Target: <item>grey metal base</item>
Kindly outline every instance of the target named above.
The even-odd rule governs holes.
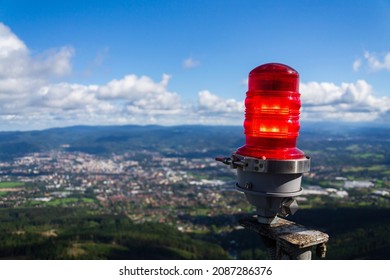
[[[256,213],[258,216],[258,220],[260,223],[269,224],[274,223],[277,215],[285,217],[290,214],[294,214],[298,209],[298,204],[292,199],[302,193],[301,182],[302,174],[273,174],[253,172],[244,171],[239,168],[237,169],[238,181],[236,185],[236,189],[244,193],[249,203],[256,207]]]

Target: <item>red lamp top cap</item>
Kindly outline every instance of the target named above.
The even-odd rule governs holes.
[[[275,90],[284,91],[298,91],[299,87],[299,76],[298,72],[294,69],[286,65],[278,63],[267,63],[269,64],[264,64],[255,68],[249,73],[248,88],[249,91]]]
[[[266,72],[267,73],[273,72],[274,73],[287,73],[291,75],[298,75],[298,72],[294,69],[291,67],[284,64],[278,63],[268,63],[259,66],[253,69],[249,74],[249,75],[253,74]]]

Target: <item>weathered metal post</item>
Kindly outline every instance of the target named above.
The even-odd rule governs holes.
[[[259,223],[255,217],[251,217],[242,219],[239,221],[240,225],[249,230],[251,230],[259,234],[263,239],[267,247],[269,255],[271,259],[311,260],[312,252],[315,248],[316,256],[320,258],[325,258],[326,254],[326,243],[330,237],[326,234],[317,230],[306,228],[305,226],[280,218],[279,217],[275,223],[268,225]]]

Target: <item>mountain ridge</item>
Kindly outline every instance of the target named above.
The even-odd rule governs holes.
[[[245,140],[244,130],[242,126],[183,125],[176,126],[142,125],[100,126],[91,126],[80,125],[61,128],[53,128],[42,130],[0,132],[0,156],[4,158],[10,158],[24,155],[30,153],[62,149],[66,151],[77,151],[99,155],[115,153],[123,153],[130,150],[147,150],[161,152],[165,155],[196,155],[213,157],[218,154],[229,154],[244,144]],[[322,141],[355,139],[357,141],[371,142],[375,144],[376,141],[386,142],[390,133],[390,126],[381,127],[354,124],[354,125],[339,123],[315,123],[303,122],[298,140],[298,147],[304,146],[308,143],[320,144]]]

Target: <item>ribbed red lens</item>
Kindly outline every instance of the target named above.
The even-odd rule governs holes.
[[[237,154],[250,157],[274,159],[296,159],[304,157],[304,153],[296,147],[296,141],[300,130],[299,118],[301,106],[299,88],[299,75],[297,71],[290,67],[282,64],[274,63],[268,63],[260,66],[252,70],[249,74],[248,89],[245,102],[246,109],[244,125],[246,140],[246,144],[237,150]]]

